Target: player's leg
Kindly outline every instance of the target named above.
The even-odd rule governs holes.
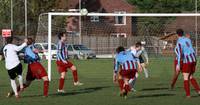
[[[64,84],[66,72],[61,72],[60,74],[59,87],[58,92],[60,93],[64,93],[65,92],[63,88],[64,88]]]
[[[32,76],[32,72],[31,74],[30,69],[28,69],[26,77],[26,80],[24,84],[23,83],[23,87],[24,89],[23,90],[26,88],[30,86],[30,85],[34,79]],[[8,98],[13,96],[14,95],[14,91],[13,90],[9,92],[8,93],[6,97]],[[20,86],[17,87],[17,92],[21,91],[20,90]],[[29,67],[29,66],[28,65],[28,67]]]
[[[190,81],[192,85],[198,94],[200,95],[200,88],[198,82],[196,80],[193,75],[195,73],[196,67],[196,62],[193,62],[191,65],[192,73],[191,71]]]
[[[190,88],[189,79],[188,81],[189,77],[189,73],[184,73],[183,71],[184,84],[184,88],[186,95],[187,98],[190,98]]]
[[[46,76],[42,77],[42,78],[44,82],[44,84],[43,87],[44,85],[43,90],[43,94],[46,98],[48,96],[49,82],[48,76]]]
[[[73,64],[70,68],[72,71],[74,81],[74,85],[77,86],[83,85],[84,84],[79,82],[77,69]]]
[[[59,87],[57,91],[60,93],[64,93],[65,92],[63,88],[64,88],[65,75],[66,75],[67,68],[67,64],[65,64],[61,61],[56,61],[58,71],[60,75],[59,83]]]
[[[122,94],[124,85],[124,81],[121,75],[120,74],[119,72],[118,77],[118,82],[120,90],[120,94]]]
[[[18,71],[17,72],[18,78],[20,89],[20,91],[23,91],[24,86],[23,85],[22,70],[22,64],[18,64],[20,65],[17,67]]]
[[[192,85],[198,94],[200,94],[200,89],[199,85],[196,80],[193,76],[192,74],[190,77],[190,81]]]
[[[134,75],[134,77],[129,80],[129,84],[131,89],[131,91],[135,92],[136,91],[134,87],[137,79],[138,78],[138,74],[137,70],[134,71],[136,71]]]
[[[44,67],[43,67],[41,63],[37,62],[35,62],[34,64],[33,62],[33,66],[32,69],[34,73],[36,79],[43,79],[44,83],[43,84],[43,96],[46,97],[48,96],[49,82],[48,76],[46,71]]]
[[[8,70],[8,72],[10,79],[12,89],[17,99],[18,97],[19,99],[19,95],[17,89],[16,81],[15,80],[17,76],[17,70],[18,70],[16,66],[15,68],[14,68],[10,70]]]
[[[141,66],[144,72],[145,76],[145,78],[148,78],[149,76],[148,70],[147,69],[145,63],[141,63]]]
[[[174,60],[174,73],[171,84],[171,89],[173,89],[175,85],[177,80],[180,73],[180,71],[176,71],[177,60]]]
[[[17,91],[17,87],[16,83],[14,79],[9,80],[11,81],[11,86],[13,90],[16,97],[17,98],[19,98],[19,95]]]
[[[129,85],[129,78],[125,77],[123,77],[124,81],[124,87],[123,92],[123,96],[125,96],[125,99],[128,94],[129,91],[130,93],[131,89]]]

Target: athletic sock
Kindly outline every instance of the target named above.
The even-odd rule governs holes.
[[[44,89],[43,91],[44,93],[43,92],[44,96],[48,96],[48,91],[49,85],[49,81],[44,81],[44,85],[43,89]]]
[[[64,78],[60,78],[59,85],[59,90],[63,90],[64,84]]]
[[[149,76],[148,71],[145,67],[144,70],[145,78],[148,78]]]
[[[78,75],[77,70],[74,70],[72,71],[73,75],[74,82],[78,82]]]
[[[186,96],[190,96],[190,89],[189,80],[184,80],[184,87],[186,94]]]
[[[125,84],[124,88],[127,93],[131,90],[129,85],[127,84]]]
[[[124,83],[123,79],[119,79],[118,82],[121,93],[123,90]]]
[[[11,85],[13,90],[16,96],[17,94],[18,96],[17,88],[15,80],[11,80]]]
[[[134,88],[135,83],[137,78],[135,77],[134,79],[130,79],[129,82],[129,84],[130,88]]]
[[[18,77],[20,88],[23,89],[24,88],[23,83],[23,79],[21,75],[18,76]]]
[[[195,88],[196,92],[200,92],[200,89],[198,84],[195,78],[191,78],[193,79],[190,79],[192,86]]]

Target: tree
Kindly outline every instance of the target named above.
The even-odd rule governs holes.
[[[184,13],[195,12],[195,0],[128,0],[129,3],[133,5],[137,8],[135,12],[140,13]],[[137,18],[137,26],[138,30],[137,35],[148,35],[157,36],[162,35],[165,28],[165,24],[169,22],[170,20],[174,20],[176,18],[174,17],[167,17],[163,18],[157,17],[145,17],[141,18]],[[198,9],[200,6],[200,0],[198,0]]]

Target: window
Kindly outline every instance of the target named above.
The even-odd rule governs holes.
[[[70,46],[69,44],[67,50],[69,51],[73,51],[71,44]]]
[[[111,33],[111,36],[116,37],[122,37],[126,38],[127,37],[126,33]]]
[[[51,50],[57,50],[57,46],[53,44],[51,44]],[[48,50],[48,44],[43,44],[44,49],[47,50]]]
[[[126,16],[115,16],[115,25],[126,25]],[[127,12],[124,11],[117,11],[114,13],[123,14]]]
[[[35,44],[35,48],[41,51],[43,50],[42,46],[38,44]]]
[[[91,22],[99,22],[99,16],[91,16],[90,19]]]

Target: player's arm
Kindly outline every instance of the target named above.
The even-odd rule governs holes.
[[[19,46],[14,46],[15,51],[17,51],[17,52],[22,50],[23,48],[27,46],[27,41],[29,40],[25,39],[24,38],[24,43]]]
[[[180,70],[180,65],[181,61],[182,57],[181,59],[182,55],[182,47],[180,43],[179,42],[176,44],[175,51],[177,58],[177,68],[176,66],[177,70]]]
[[[64,59],[64,56],[67,56],[62,54],[62,45],[60,41],[58,44],[58,53],[57,51],[59,59],[63,60],[62,61],[62,62],[66,63],[68,62]]]
[[[144,48],[143,50],[143,54],[146,60],[147,65],[149,62],[148,54],[146,50]]]
[[[113,79],[114,84],[117,80],[117,77],[119,69],[119,63],[117,59],[115,57],[114,61],[114,65],[113,78]]]

